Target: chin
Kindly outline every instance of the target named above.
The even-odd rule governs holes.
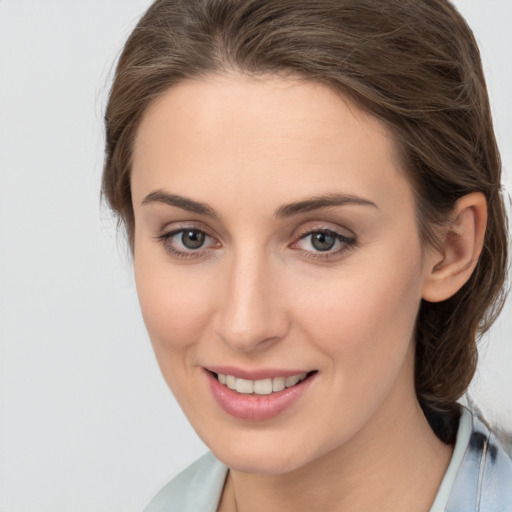
[[[288,438],[284,440],[278,435],[271,438],[252,435],[249,440],[230,436],[225,443],[219,443],[218,438],[212,442],[205,441],[217,458],[230,469],[247,473],[273,475],[285,474],[297,470],[322,455],[310,450],[306,452],[305,449],[309,443]]]
[[[306,464],[306,461],[294,455],[285,453],[277,453],[274,451],[268,454],[256,453],[255,450],[246,451],[240,450],[238,453],[231,451],[227,454],[222,453],[216,454],[217,458],[232,470],[253,474],[278,475],[289,473],[302,467]]]

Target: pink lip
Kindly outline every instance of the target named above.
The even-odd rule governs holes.
[[[219,374],[230,375],[249,380],[260,380],[268,378],[281,377],[287,377],[309,372],[309,370],[299,369],[281,369],[271,368],[256,370],[246,370],[229,366],[209,366],[205,368],[214,373]]]
[[[293,405],[306,392],[316,375],[314,374],[292,387],[267,395],[244,394],[238,393],[221,384],[213,374],[209,371],[205,371],[213,395],[220,407],[226,412],[232,416],[241,419],[255,421],[269,420],[277,416]],[[257,372],[258,377],[250,377],[250,380],[258,380],[264,378],[270,378],[270,375],[275,376],[283,376],[297,375],[302,372],[288,373],[276,373],[273,369],[270,373],[265,371]],[[225,373],[242,378],[246,378],[247,372],[233,371],[235,369],[231,369]],[[268,376],[261,377],[262,373]]]

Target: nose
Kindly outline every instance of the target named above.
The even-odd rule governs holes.
[[[288,329],[288,322],[285,305],[281,302],[283,295],[280,289],[279,269],[273,268],[270,262],[262,254],[258,257],[253,254],[248,257],[237,256],[226,266],[221,285],[215,328],[216,334],[228,345],[234,350],[245,352],[264,350],[284,337]]]

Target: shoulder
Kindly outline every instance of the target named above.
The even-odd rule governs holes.
[[[476,510],[498,512],[512,512],[512,461],[493,433],[482,420],[474,414],[471,417],[471,428],[463,459],[458,471],[446,510],[459,511]]]
[[[212,453],[208,452],[189,466],[161,489],[144,510],[144,512],[185,512],[190,511],[215,512],[221,495],[227,473],[227,469]]]

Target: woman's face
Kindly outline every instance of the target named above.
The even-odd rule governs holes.
[[[400,166],[391,137],[383,124],[363,112],[351,102],[322,85],[274,77],[255,79],[240,76],[218,77],[186,82],[169,89],[145,114],[135,142],[131,183],[135,216],[135,276],[143,315],[162,373],[195,430],[220,459],[230,467],[250,472],[282,473],[299,468],[331,452],[349,450],[392,429],[396,418],[416,406],[413,373],[415,320],[429,270],[428,257],[422,258],[413,194]]]

